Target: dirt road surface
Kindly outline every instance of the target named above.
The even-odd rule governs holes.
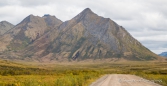
[[[147,80],[140,77],[134,75],[122,74],[109,74],[111,75],[106,75],[102,77],[96,81],[91,84],[90,86],[162,86],[155,83],[156,82],[162,82],[162,80]]]

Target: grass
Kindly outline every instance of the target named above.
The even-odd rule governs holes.
[[[135,62],[134,61],[130,62],[121,62],[101,63],[90,63],[84,64],[80,63],[60,64],[43,64],[35,63],[30,66],[31,65],[28,66],[24,64],[17,63],[6,61],[0,61],[0,86],[87,86],[100,77],[106,74],[133,74],[151,80],[160,80],[163,82],[155,82],[165,86],[167,86],[167,62],[145,62],[141,61]]]
[[[14,75],[0,76],[0,86],[87,86],[88,84],[88,83],[92,82],[92,78],[98,78],[100,73],[99,73],[96,71],[88,71],[82,70],[82,71],[80,70],[76,71],[72,70],[74,71],[65,71],[61,73],[56,73],[52,75]]]

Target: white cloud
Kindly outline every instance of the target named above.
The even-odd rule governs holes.
[[[162,51],[166,51],[167,46],[167,42],[165,38],[167,38],[167,8],[167,1],[165,0],[93,0],[43,0],[0,0],[0,21],[5,20],[6,20],[14,24],[16,24],[20,22],[27,16],[31,14],[35,15],[42,16],[45,14],[49,14],[54,15],[58,18],[64,21],[71,19],[84,9],[88,7],[92,9],[92,11],[93,11],[99,15],[105,17],[110,18],[116,22],[120,25],[124,27],[137,39],[144,45],[156,53],[158,53]]]
[[[164,38],[167,38],[167,35],[154,35],[156,36],[152,36],[142,37],[136,37],[138,40],[143,41],[147,40],[148,41],[162,41],[167,42],[167,40],[164,40]]]

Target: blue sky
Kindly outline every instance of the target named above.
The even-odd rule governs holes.
[[[35,15],[36,16],[42,16],[45,14],[49,14],[54,15],[58,18],[63,21],[69,20],[86,8],[90,8],[92,11],[101,16],[112,19],[120,25],[126,28],[126,29],[132,36],[138,40],[145,46],[155,53],[159,54],[160,53],[166,51],[167,51],[167,0],[0,0],[0,21],[1,21],[5,20],[14,24],[18,24],[21,21],[27,16],[31,14]]]

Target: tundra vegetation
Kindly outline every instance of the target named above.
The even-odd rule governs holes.
[[[57,64],[53,63],[25,63],[29,65],[27,65],[20,63],[11,62],[6,60],[1,60],[0,63],[0,86],[87,86],[97,79],[106,74],[133,74],[139,76],[140,76],[149,80],[159,80],[162,82],[155,82],[165,86],[167,86],[167,62],[150,62],[136,61],[120,62],[96,63],[98,62],[82,63],[77,62],[75,63],[66,63],[68,64],[62,63]]]

